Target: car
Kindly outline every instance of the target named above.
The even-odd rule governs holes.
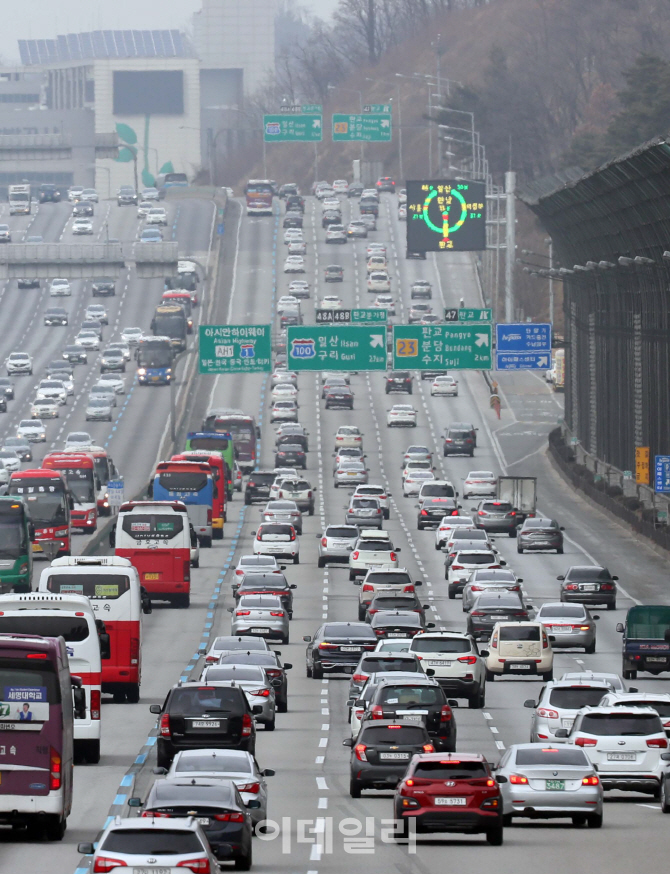
[[[626,707],[634,706],[651,707],[660,717],[666,734],[670,739],[670,693],[659,692],[616,692],[609,690],[599,703],[603,706]]]
[[[60,307],[49,307],[44,311],[43,321],[45,326],[54,326],[52,325],[64,326],[68,326],[68,314],[66,310]]]
[[[111,422],[113,417],[112,405],[108,399],[94,395],[88,398],[85,410],[85,417],[86,421],[92,421],[99,420]]]
[[[137,211],[137,218],[145,218],[153,207],[153,203],[148,200],[144,199],[138,204]]]
[[[369,469],[365,467],[365,463],[357,460],[343,460],[337,467],[333,475],[334,485],[335,489],[341,486],[347,487],[353,485],[367,484]]]
[[[247,573],[241,583],[235,582],[231,586],[236,604],[246,595],[266,595],[279,597],[284,609],[288,614],[290,620],[293,615],[293,591],[297,588],[296,584],[289,584],[284,574],[273,571],[262,571]]]
[[[334,385],[327,388],[325,395],[325,409],[342,408],[352,410],[354,409],[354,394],[351,388],[346,385]]]
[[[80,331],[94,331],[101,341],[103,337],[103,325],[99,320],[87,317],[82,322],[80,326]]]
[[[525,707],[533,710],[530,728],[530,743],[565,744],[565,738],[556,738],[556,731],[560,728],[571,730],[577,713],[585,706],[599,706],[613,689],[606,680],[586,680],[578,682],[554,680],[543,686],[536,702],[535,698],[527,699],[524,703]]]
[[[284,311],[290,309],[299,308],[300,304],[298,299],[292,295],[283,295],[278,299],[276,306],[277,313],[280,314]]]
[[[397,556],[399,548],[394,549],[390,541],[381,539],[375,540],[360,537],[353,551],[362,553],[358,562],[354,561],[353,574],[350,569],[350,581],[357,581],[357,576],[364,576],[359,589],[358,619],[363,621],[373,599],[378,595],[402,595],[415,594],[416,587],[424,585],[422,581],[414,579],[407,569],[399,567]],[[378,561],[369,561],[365,565],[364,556],[373,552],[379,553]],[[389,557],[395,554],[395,560]]]
[[[392,612],[398,610],[406,612],[414,612],[420,615],[422,624],[425,630],[425,610],[431,609],[430,605],[426,605],[422,604],[416,593],[405,593],[398,595],[394,595],[380,594],[375,596],[368,606],[363,620],[369,623],[375,614],[381,612]]]
[[[543,743],[514,744],[504,753],[495,773],[501,791],[503,808],[503,823],[510,826],[514,818],[551,819],[569,818],[574,826],[581,826],[586,823],[590,828],[600,828],[603,823],[603,786],[599,775],[585,750],[573,747],[550,745]]]
[[[348,198],[356,197],[360,197],[364,189],[363,183],[356,181],[350,183],[348,187],[347,194]]]
[[[403,479],[403,497],[408,497],[419,494],[421,488],[425,482],[435,480],[435,475],[433,469],[409,469],[407,474]]]
[[[348,181],[343,179],[334,180],[332,187],[334,191],[338,194],[348,194],[349,186]]]
[[[520,517],[516,510],[510,502],[497,500],[482,500],[474,507],[475,513],[475,526],[490,533],[506,533],[511,537],[517,537],[517,529],[520,523]]]
[[[410,288],[410,296],[411,300],[419,299],[428,300],[432,299],[432,285],[428,280],[422,279],[418,279],[413,282]]]
[[[348,378],[341,376],[328,374],[322,381],[321,396],[324,400],[330,388],[337,387],[349,387],[350,381]]]
[[[631,687],[627,690],[620,675],[613,673],[588,670],[583,670],[578,672],[565,672],[560,678],[561,681],[580,682],[588,682],[594,680],[605,680],[615,692],[637,692],[638,689]]]
[[[111,349],[109,348],[103,351],[100,360],[100,373],[104,374],[108,372],[125,372],[126,368],[126,360],[122,351],[118,349]]]
[[[391,294],[378,294],[372,304],[373,307],[386,310],[387,316],[396,316],[396,306]]]
[[[5,224],[0,224],[0,242],[5,243],[9,243],[12,239],[10,230],[9,225]]]
[[[124,327],[121,332],[121,339],[130,346],[137,345],[144,335],[144,331],[138,327]]]
[[[377,191],[381,192],[386,191],[395,192],[396,183],[393,177],[385,176],[379,178],[376,184]]]
[[[364,239],[368,237],[368,229],[365,223],[361,220],[351,220],[347,226],[346,232],[348,237],[353,238],[362,238]]]
[[[417,515],[417,530],[433,529],[438,527],[444,517],[453,514],[457,514],[459,506],[455,498],[447,497],[431,497],[421,498],[421,492],[425,486],[422,485],[419,495],[420,501],[416,506],[419,511]]]
[[[377,499],[382,509],[382,514],[384,519],[389,519],[390,515],[390,507],[392,494],[385,486],[370,484],[358,486],[353,494],[352,498],[367,497],[373,497]]]
[[[343,224],[333,224],[331,223],[326,230],[325,241],[326,244],[346,244],[348,241],[348,236]]]
[[[333,474],[343,461],[365,461],[366,456],[362,449],[357,447],[342,447],[332,454],[334,459],[332,468]]]
[[[275,466],[287,465],[301,468],[305,471],[307,464],[307,460],[305,451],[302,445],[298,443],[283,443],[277,446],[275,453]]]
[[[413,394],[413,377],[409,371],[391,371],[385,378],[385,394],[399,392],[409,394]]]
[[[241,582],[246,574],[259,571],[281,573],[286,567],[282,565],[280,566],[274,556],[260,555],[242,555],[239,560],[234,572],[236,581]]]
[[[205,664],[211,664],[218,663],[223,656],[233,653],[240,652],[270,652],[266,641],[262,638],[252,638],[237,636],[218,636],[214,640],[205,656]]]
[[[288,255],[285,261],[284,268],[284,273],[305,273],[305,263],[304,258],[300,255]]]
[[[139,199],[136,190],[131,186],[124,185],[119,188],[117,194],[117,203],[119,206],[126,205],[137,205]]]
[[[520,593],[504,591],[486,591],[476,596],[467,617],[466,625],[468,633],[472,635],[476,640],[488,640],[496,623],[503,620],[528,621],[531,617],[528,609],[529,605],[524,605]]]
[[[46,429],[43,423],[40,419],[21,419],[17,427],[17,437],[24,438],[30,443],[46,442]]]
[[[108,402],[110,406],[115,407],[117,406],[116,392],[113,386],[97,383],[92,386],[89,393],[91,398],[101,398]]]
[[[283,467],[281,468],[275,468],[275,477],[270,487],[270,491],[269,496],[271,500],[279,500],[279,493],[284,483],[290,479],[294,480],[298,480],[298,473],[296,468]]]
[[[42,380],[38,383],[37,390],[37,398],[48,398],[57,400],[62,405],[67,404],[67,391],[62,381],[58,379],[53,379],[47,378]]]
[[[600,617],[596,615],[592,615],[583,604],[569,604],[562,602],[544,602],[536,614],[535,619],[543,623],[547,630],[553,637],[553,649],[578,647],[584,649],[585,653],[591,654],[596,652],[596,627],[595,623]]]
[[[22,462],[31,462],[33,458],[32,452],[29,441],[25,437],[15,436],[5,437],[3,444],[3,449],[16,452],[16,453]]]
[[[391,409],[387,410],[387,427],[416,427],[417,423],[417,411],[412,405],[402,404],[395,404]]]
[[[2,448],[0,451],[0,462],[8,472],[12,473],[21,469],[21,463],[22,459],[16,451],[12,449]]]
[[[344,278],[344,272],[342,267],[338,265],[328,265],[324,271],[324,282],[342,282]]]
[[[158,738],[156,744],[156,758],[158,767],[168,768],[175,754],[183,749],[206,748],[224,749],[229,748],[245,750],[253,754],[255,750],[256,736],[254,717],[262,712],[262,705],[250,706],[242,688],[225,685],[208,686],[202,683],[189,681],[172,687],[168,692],[163,704],[150,705],[150,712],[157,715]],[[178,733],[172,729],[172,721],[182,720],[188,717],[191,728],[188,733]]]
[[[563,554],[564,548],[563,527],[555,520],[535,516],[526,518],[523,524],[517,531],[517,552],[522,554],[526,551],[538,551],[555,550],[557,554]]]
[[[168,226],[168,218],[166,210],[164,207],[151,207],[148,211],[145,218],[146,225],[153,225]]]
[[[287,479],[282,482],[279,492],[279,500],[285,500],[295,504],[300,511],[308,513],[310,516],[314,515],[315,503],[315,496],[316,488],[308,481],[304,479]]]
[[[53,202],[54,203],[60,202],[61,198],[61,192],[58,190],[56,185],[51,183],[42,183],[39,188],[38,195],[39,203]]]
[[[313,636],[305,635],[302,639],[308,644],[306,648],[306,677],[318,680],[323,679],[324,674],[337,673],[352,674],[363,652],[374,650],[377,642],[377,637],[366,622],[326,622],[318,628]]]
[[[437,314],[431,313],[426,313],[418,320],[417,324],[422,325],[433,325],[441,323],[441,319]]]
[[[268,594],[244,594],[237,599],[236,606],[229,608],[231,614],[231,634],[237,636],[247,635],[261,636],[267,639],[275,639],[284,644],[289,644],[289,615],[278,595]],[[207,673],[202,678],[204,682],[208,682],[223,679],[235,679],[235,677]],[[272,695],[272,714],[265,713],[265,721],[271,721],[273,726],[270,730],[274,730],[274,691]],[[257,677],[263,674],[262,668],[255,667],[254,671]]]
[[[245,505],[249,505],[256,502],[268,500],[270,493],[270,488],[276,477],[274,470],[257,470],[251,472],[246,483],[244,499]]]
[[[90,202],[99,203],[99,196],[95,188],[85,188],[81,190],[80,198],[81,200]]]
[[[281,226],[285,229],[290,228],[297,228],[301,229],[303,226],[303,212],[297,209],[293,209],[286,213]]]
[[[292,560],[294,564],[298,564],[300,560],[300,546],[296,530],[292,525],[285,523],[261,523],[256,532],[253,543],[253,553],[259,555],[272,555]]]
[[[71,202],[76,202],[80,200],[83,192],[83,186],[77,185],[71,185],[68,191],[68,200]]]
[[[270,422],[280,421],[285,422],[285,421],[298,422],[298,407],[295,400],[278,400],[273,403],[270,413]]]
[[[495,496],[497,491],[497,478],[492,471],[483,470],[469,471],[464,481],[463,492],[463,498],[466,499],[475,496]]]
[[[328,525],[322,534],[317,535],[319,540],[318,551],[318,567],[323,568],[332,562],[348,564],[350,554],[354,549],[359,533],[358,526],[346,524],[344,525]]]
[[[53,361],[48,364],[46,370],[47,378],[51,378],[59,380],[62,382],[68,396],[74,395],[73,365],[62,358]]]
[[[445,577],[448,581],[448,598],[453,601],[457,594],[461,594],[472,573],[478,569],[497,569],[507,563],[498,557],[497,553],[484,545],[482,548],[463,549],[459,546],[452,561],[448,558],[445,570]]]
[[[233,861],[238,869],[249,870],[252,863],[252,817],[236,785],[232,780],[192,778],[186,779],[176,777],[171,779],[159,779],[154,782],[143,804],[138,796],[128,799],[129,808],[142,807],[142,817],[155,821],[167,816],[171,822],[183,818],[187,821],[197,820],[211,851],[218,860]],[[187,870],[197,870],[194,864],[190,865],[186,861]],[[257,800],[252,806],[261,805]],[[184,867],[184,863],[180,862],[178,867]],[[204,868],[199,859],[198,866]]]
[[[364,435],[357,426],[349,425],[345,425],[339,427],[334,437],[334,442],[335,450],[346,447],[358,447],[362,448],[363,443],[362,439]]]
[[[391,674],[380,680],[371,697],[362,722],[381,720],[409,720],[425,726],[435,749],[447,752],[454,752],[456,748],[457,730],[452,710],[452,704],[457,707],[457,702],[449,702],[443,689],[434,678],[424,675],[415,675],[411,677],[395,677]]]
[[[401,470],[403,470],[408,462],[413,461],[429,461],[432,466],[433,454],[430,448],[424,445],[414,445],[414,444],[407,447],[402,457]]]
[[[60,404],[56,400],[45,398],[37,398],[31,405],[30,414],[32,419],[55,418],[59,418],[59,408]]]
[[[461,528],[471,530],[475,530],[474,519],[470,516],[461,515],[457,516],[447,516],[443,517],[435,532],[435,549],[440,550],[445,546],[452,532],[457,528]]]
[[[82,447],[83,446],[89,446],[94,445],[93,439],[89,432],[83,431],[77,431],[75,432],[69,432],[65,439],[65,445],[66,451],[71,451]]]
[[[499,677],[511,675],[541,676],[544,681],[553,680],[553,650],[551,644],[551,639],[541,622],[534,621],[516,622],[502,621],[494,625],[489,643],[489,649],[486,655],[486,677],[489,682]]]
[[[443,447],[443,453],[444,457],[456,454],[467,455],[471,457],[474,455],[475,442],[471,435],[468,431],[452,428],[447,429],[444,440]]]
[[[72,233],[75,235],[92,235],[94,231],[92,222],[89,218],[83,217],[78,217],[73,220],[72,225]]]
[[[324,309],[334,310],[338,310],[343,308],[343,302],[341,298],[335,295],[325,295],[321,300],[319,304],[319,308]]]
[[[89,218],[94,215],[94,206],[92,202],[87,201],[85,202],[79,202],[75,203],[72,212],[73,219],[74,217],[80,218],[82,217]]]
[[[141,193],[142,200],[147,201],[155,201],[160,199],[160,192],[156,187],[150,186],[144,188]]]
[[[92,281],[91,287],[92,295],[93,297],[100,296],[115,296],[115,280],[111,278],[100,278]]]
[[[405,204],[398,205],[397,214],[397,218],[402,221],[407,219],[407,208]]]
[[[62,353],[63,359],[71,364],[86,364],[88,361],[87,353],[85,348],[76,344],[72,344],[65,346]]]
[[[453,377],[449,375],[441,375],[435,377],[431,384],[430,391],[430,395],[434,397],[443,396],[458,397],[458,381]]]
[[[295,502],[288,500],[283,500],[275,499],[268,502],[262,511],[261,516],[263,522],[286,522],[292,525],[295,529],[297,534],[302,534],[302,515]]]
[[[479,595],[486,593],[521,593],[521,585],[523,578],[518,577],[511,569],[478,569],[473,571],[462,592],[462,612],[469,612]]]
[[[448,562],[454,558],[459,549],[474,549],[478,548],[487,549],[497,554],[497,550],[494,546],[489,535],[486,531],[475,528],[471,529],[467,526],[456,526],[449,534],[443,548],[443,552],[446,553]]]
[[[431,629],[435,627],[434,623],[425,623],[423,615],[416,612],[397,609],[388,611],[377,611],[370,620],[370,626],[379,638],[412,637],[426,629]]]
[[[420,322],[425,316],[432,313],[432,306],[427,303],[417,303],[411,305],[408,316],[408,322],[411,324]]]
[[[22,277],[17,279],[17,286],[19,289],[34,288],[41,288],[41,280],[37,278],[31,277]]]
[[[618,576],[612,575],[606,567],[593,565],[589,566],[571,566],[566,573],[558,576],[557,580],[561,581],[560,594],[560,600],[569,603],[578,603],[591,605],[598,604],[604,604],[610,610],[616,610],[617,586]]]
[[[299,255],[304,256],[307,252],[307,246],[305,241],[303,240],[294,239],[289,242],[288,249],[288,255]]]
[[[145,227],[142,231],[139,237],[139,242],[144,243],[158,243],[163,241],[163,236],[160,230],[155,227]]]
[[[75,344],[79,345],[87,349],[100,350],[100,339],[99,334],[94,330],[86,329],[80,331],[75,337]]]
[[[354,495],[351,500],[345,514],[345,522],[349,525],[356,526],[360,529],[367,528],[376,528],[381,529],[383,525],[383,512],[380,501],[377,497],[358,496]]]
[[[389,274],[385,271],[376,270],[369,274],[367,280],[367,292],[390,292],[391,286],[391,282]]]
[[[68,280],[63,278],[54,278],[51,282],[49,290],[49,294],[53,297],[62,296],[71,296],[72,293],[70,284]]]
[[[310,295],[309,288],[309,283],[305,280],[292,280],[289,284],[288,290],[291,295],[297,298],[304,299],[309,299]]]

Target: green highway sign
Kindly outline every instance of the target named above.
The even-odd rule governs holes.
[[[492,326],[488,324],[475,325],[457,324],[438,324],[436,325],[402,325],[393,327],[393,369],[440,370],[452,370],[467,369],[488,370],[492,369]]]
[[[390,113],[365,113],[361,114],[332,114],[332,138],[334,142],[343,141],[390,142],[392,138],[392,117]]]
[[[264,115],[263,120],[264,142],[322,142],[322,114],[314,114],[302,114],[296,115],[290,114]]]
[[[377,323],[386,324],[387,320],[387,310],[379,308],[357,309],[325,309],[317,308],[315,312],[315,320],[317,324],[328,323]]]
[[[297,371],[370,371],[386,369],[386,326],[340,325],[318,325],[316,326],[289,326],[287,330],[288,368]]]
[[[444,315],[445,322],[474,323],[490,323],[492,320],[492,308],[468,308],[462,307],[460,308],[444,308]]]
[[[364,105],[363,110],[364,113],[385,114],[391,114],[392,110],[391,104],[367,104],[369,105]]]
[[[367,308],[351,309],[351,319],[352,323],[381,323],[385,324],[387,321],[387,310],[380,307],[381,308]]]
[[[272,368],[271,353],[272,348],[271,337],[271,325],[200,325],[199,330],[199,373],[204,374],[212,374],[270,372]]]
[[[289,105],[284,105],[280,107],[280,113],[313,114],[322,114],[323,108],[321,104],[293,104]]]

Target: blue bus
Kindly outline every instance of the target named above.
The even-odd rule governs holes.
[[[156,501],[181,501],[186,505],[190,522],[198,538],[200,546],[207,548],[212,546],[212,531],[214,492],[214,483],[210,464],[205,462],[183,461],[161,461],[157,466],[153,482],[152,499]]]
[[[138,381],[140,385],[169,385],[172,379],[173,373],[174,349],[169,337],[156,336],[140,339],[136,352]]]

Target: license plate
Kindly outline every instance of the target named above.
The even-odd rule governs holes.
[[[667,658],[663,657],[655,657],[651,656],[646,658],[647,663],[648,662],[659,663],[665,663]]]
[[[133,870],[133,874],[170,874],[172,868],[160,867],[140,867],[134,866],[132,870]]]
[[[510,619],[510,617],[507,613],[507,615],[499,614],[492,614],[495,616],[495,620],[497,621],[508,620]]]
[[[580,586],[580,590],[583,591],[596,591],[598,588],[598,586],[594,584],[584,584]]]
[[[341,646],[340,649],[343,652],[361,652],[361,647],[357,646]]]
[[[216,728],[220,728],[220,720],[193,720],[192,724],[193,728],[210,729]]]
[[[510,666],[510,670],[519,670],[523,671],[532,669],[531,668],[531,666],[527,664],[514,664]]]
[[[144,577],[146,581],[147,580],[157,580],[161,577],[159,573],[145,573]]]
[[[636,761],[636,753],[623,753],[613,752],[611,753],[607,753],[607,761]]]
[[[207,817],[196,817],[197,822],[201,825],[204,826],[209,826],[211,820]]]
[[[409,753],[394,753],[380,753],[379,760],[407,760],[409,757]]]
[[[572,629],[562,626],[556,627],[550,627],[550,633],[555,634],[559,634],[570,633]]]
[[[396,715],[404,720],[412,722],[421,723],[424,721],[424,717],[428,714],[416,713],[403,713],[397,712]]]
[[[463,797],[435,797],[434,802],[436,806],[467,806],[467,798]]]
[[[450,667],[454,663],[451,661],[442,661],[430,660],[432,661],[427,661],[427,665],[430,666],[442,667],[442,666],[446,667]]]
[[[389,632],[387,636],[390,637],[404,637],[406,636],[405,632]]]
[[[560,791],[565,790],[565,780],[553,780],[548,779],[546,782],[546,789],[551,790]]]
[[[562,728],[569,730],[567,731],[571,730],[574,723],[574,719],[563,719],[562,718],[561,723]]]
[[[252,633],[263,634],[269,633],[270,629],[269,628],[261,627],[254,627],[250,629],[251,634]]]

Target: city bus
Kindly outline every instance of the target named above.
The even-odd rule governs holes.
[[[44,467],[48,469],[58,470],[65,478],[69,491],[72,497],[71,524],[72,528],[87,533],[96,532],[98,513],[97,506],[98,494],[101,489],[101,485],[97,475],[95,461],[92,455],[86,452],[53,451],[47,454],[42,462]]]
[[[135,354],[138,366],[137,373],[139,385],[170,385],[173,373],[172,368],[175,352],[169,337],[156,336],[142,338],[137,347]]]
[[[26,504],[20,498],[0,495],[0,586],[3,591],[26,592],[31,591],[33,559],[31,542],[35,536],[34,524],[30,520]]]
[[[8,486],[8,495],[22,498],[28,509],[29,516],[36,533],[32,539],[32,556],[50,560],[58,556],[71,555],[71,510],[73,500],[64,477],[57,471],[38,468],[18,471],[11,474]]]
[[[174,350],[178,352],[185,351],[187,344],[187,320],[183,307],[177,304],[161,304],[156,307],[151,326],[154,336],[168,337]]]
[[[162,200],[164,198],[166,189],[176,187],[188,187],[189,183],[186,173],[169,172],[160,174],[156,177],[155,185],[159,192],[159,196]]]
[[[258,215],[272,215],[273,211],[273,201],[274,189],[270,180],[259,180],[257,179],[248,181],[245,187],[246,209],[247,216]]]
[[[155,501],[129,501],[121,505],[115,527],[110,533],[110,545],[115,548],[115,555],[129,559],[138,572],[140,580],[152,599],[169,601],[174,607],[188,607],[190,603],[190,565],[192,540],[187,508],[182,501],[159,502]]]
[[[203,450],[186,451],[172,456],[171,461],[206,462],[209,466],[212,474],[213,482],[212,527],[212,539],[223,539],[224,525],[227,510],[226,481],[226,467],[222,457],[219,453]]]
[[[235,460],[233,439],[231,434],[226,432],[220,433],[204,431],[200,432],[187,432],[185,452],[206,450],[220,454],[224,462],[225,469],[226,499],[230,502],[233,498],[234,485],[233,480],[234,460]]]
[[[137,571],[128,559],[111,556],[78,556],[57,559],[41,573],[38,591],[64,595],[82,595],[88,598],[95,616],[103,621],[109,638],[110,658],[102,661],[101,689],[103,693],[112,693],[116,703],[137,703],[140,697],[142,638],[142,613],[152,612],[150,602],[143,594]]]
[[[209,548],[212,544],[212,529],[214,490],[214,481],[209,463],[202,461],[171,461],[158,462],[154,478],[152,497],[158,501],[181,501],[186,505],[190,521],[196,533],[201,548]]]
[[[82,689],[85,694],[85,708],[74,720],[74,753],[75,761],[99,762],[101,734],[101,685],[102,659],[109,659],[109,639],[102,620],[97,621],[90,603],[86,597],[74,594],[62,595],[39,592],[28,594],[10,594],[0,595],[0,634],[21,634],[64,638],[71,672],[81,678]]]
[[[183,307],[186,316],[187,324],[187,334],[193,334],[193,320],[192,316],[193,304],[190,293],[185,290],[169,290],[162,293],[162,302],[165,304],[177,304]]]
[[[83,709],[81,681],[71,674],[65,642],[62,637],[48,637],[10,632],[0,634],[0,685],[4,692],[0,708],[0,824],[31,829],[33,839],[39,835],[51,841],[61,840],[65,833],[67,819],[71,811],[73,791],[73,730],[75,714],[81,717]]]
[[[254,417],[246,414],[240,410],[227,408],[210,410],[206,415],[202,428],[204,432],[227,433],[233,437],[234,457],[243,473],[249,473],[257,467],[257,445],[260,438],[260,429],[256,424]]]

